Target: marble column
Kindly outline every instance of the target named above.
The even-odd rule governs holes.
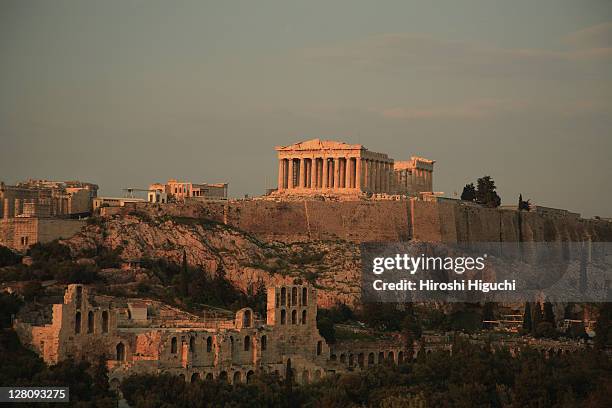
[[[305,177],[305,159],[300,157],[299,162],[299,171],[298,184],[299,188],[304,188],[305,184],[304,182],[305,180],[304,175]]]
[[[376,190],[379,194],[382,190],[382,163],[379,161],[377,161],[376,166]]]
[[[362,184],[362,173],[361,175],[362,169],[362,161],[361,157],[357,157],[356,160],[355,164],[356,168],[355,173],[355,188],[361,190]]]
[[[294,188],[294,165],[293,158],[290,157],[288,160],[288,177],[287,188],[290,189]]]
[[[328,161],[327,157],[323,157],[322,174],[322,188],[328,188]]]
[[[284,159],[279,159],[278,178],[278,183],[277,188],[280,192],[284,187]]]
[[[349,183],[348,187],[350,188],[354,188],[355,186],[355,160],[354,158],[350,158],[348,159],[349,167]]]
[[[340,164],[339,166],[340,161],[339,158],[334,158],[334,172],[333,170],[334,178],[333,188],[337,189],[339,188],[340,180]]]
[[[371,193],[372,192],[374,187],[373,172],[373,165],[374,165],[372,160],[368,159],[368,189]]]

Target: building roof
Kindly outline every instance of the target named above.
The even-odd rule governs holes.
[[[330,140],[321,140],[317,138],[315,139],[308,140],[285,146],[276,146],[274,150],[281,151],[306,150],[359,150],[366,149],[364,146],[359,144],[353,145],[342,142]]]

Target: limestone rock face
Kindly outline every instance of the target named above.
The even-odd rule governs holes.
[[[126,263],[146,258],[154,259],[161,258],[180,265],[185,250],[188,264],[201,268],[204,273],[214,274],[222,268],[228,278],[235,286],[244,291],[262,281],[268,286],[293,283],[297,279],[311,282],[318,286],[318,306],[328,307],[338,302],[353,304],[359,299],[360,260],[359,247],[353,243],[342,241],[312,241],[305,243],[282,243],[278,242],[264,243],[251,235],[225,225],[199,218],[173,217],[169,216],[155,217],[140,214],[102,218],[100,223],[86,226],[82,232],[63,242],[76,254],[96,248],[119,249],[121,257]]]

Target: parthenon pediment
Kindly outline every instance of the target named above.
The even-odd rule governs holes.
[[[316,150],[360,150],[364,148],[361,144],[353,145],[342,142],[329,140],[321,140],[317,138],[285,146],[276,146],[274,150],[281,151],[293,151]]]

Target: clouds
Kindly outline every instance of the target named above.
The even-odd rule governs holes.
[[[473,42],[438,38],[426,35],[407,33],[401,33],[377,35],[355,42],[326,47],[308,49],[303,53],[306,59],[321,63],[337,64],[358,69],[377,70],[385,72],[425,72],[432,74],[495,77],[585,78],[602,75],[609,75],[608,70],[612,61],[612,49],[609,38],[612,22],[575,32],[559,43],[572,43],[572,48],[565,49],[505,48],[483,42]]]
[[[565,43],[579,48],[585,48],[589,49],[600,48],[608,48],[612,47],[612,22],[601,23],[572,33],[563,38]]]
[[[467,100],[451,105],[447,104],[423,106],[404,106],[385,108],[374,108],[369,110],[384,118],[395,120],[439,120],[443,119],[460,120],[483,120],[518,114],[535,114],[541,117],[571,117],[575,118],[593,115],[612,117],[612,110],[608,104],[600,100],[586,100],[582,99],[570,101],[551,101],[547,103],[525,100],[499,99],[477,99],[473,100]]]
[[[382,116],[389,119],[404,119],[423,120],[446,119],[463,119],[474,120],[487,118],[496,115],[525,109],[528,105],[524,101],[519,101],[492,99],[479,99],[481,100],[467,101],[458,105],[434,107],[436,106],[424,107],[397,107],[379,110],[378,113]]]

